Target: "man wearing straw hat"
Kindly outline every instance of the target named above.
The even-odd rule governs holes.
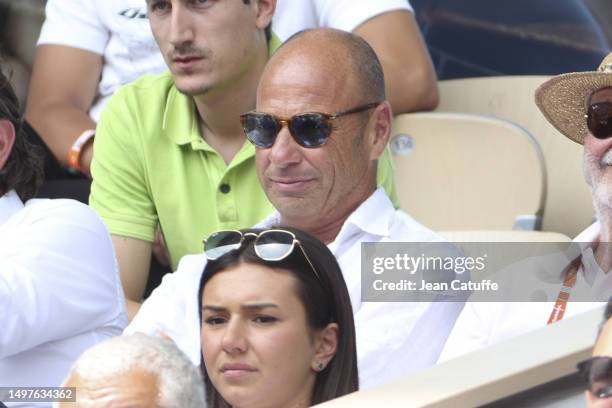
[[[597,71],[562,74],[552,78],[537,89],[535,99],[538,106],[546,118],[557,130],[570,139],[584,146],[583,169],[586,181],[590,188],[593,202],[598,220],[577,236],[574,241],[592,243],[591,247],[596,263],[593,267],[598,267],[607,275],[612,265],[612,254],[609,250],[609,244],[612,240],[612,88],[612,52],[604,58]],[[612,284],[612,276],[606,276],[605,282],[598,282],[608,287]],[[583,268],[586,263],[583,258]]]
[[[583,168],[586,181],[590,187],[598,220],[578,235],[573,241],[580,246],[580,255],[571,261],[562,274],[562,286],[557,281],[552,297],[548,296],[545,302],[509,302],[489,303],[467,302],[446,344],[439,361],[447,360],[469,352],[533,330],[602,305],[602,302],[580,302],[575,300],[596,300],[608,299],[612,290],[612,253],[609,249],[612,236],[612,53],[606,56],[596,71],[569,73],[555,76],[536,89],[535,102],[549,122],[563,135],[584,146]],[[578,292],[587,294],[588,299],[578,296]]]

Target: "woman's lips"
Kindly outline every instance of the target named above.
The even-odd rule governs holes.
[[[225,364],[221,367],[221,371],[225,378],[230,379],[236,379],[241,378],[250,374],[257,371],[257,369],[247,364],[241,363],[229,363]]]

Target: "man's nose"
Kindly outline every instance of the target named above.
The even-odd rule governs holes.
[[[274,145],[270,148],[269,159],[271,163],[280,168],[285,168],[300,162],[302,157],[302,152],[300,147],[290,133],[288,127],[284,125],[277,136]]]
[[[176,48],[193,43],[195,35],[192,19],[191,11],[186,8],[186,6],[181,4],[181,2],[176,2],[172,9],[170,19],[170,27],[169,40],[173,45]]]

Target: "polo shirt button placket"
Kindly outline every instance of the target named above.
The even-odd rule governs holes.
[[[228,194],[231,190],[231,188],[229,184],[224,183],[219,186],[219,191],[224,194]]]

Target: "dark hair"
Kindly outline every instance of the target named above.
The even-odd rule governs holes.
[[[200,281],[198,296],[200,323],[202,319],[202,297],[206,283],[218,273],[242,263],[249,263],[284,269],[292,273],[298,282],[297,294],[304,306],[308,323],[312,330],[322,329],[332,322],[336,322],[340,328],[336,355],[332,359],[324,370],[317,374],[312,397],[312,405],[317,404],[358,390],[358,377],[354,320],[348,291],[340,268],[334,256],[325,244],[309,234],[294,228],[279,226],[270,229],[281,229],[289,231],[294,234],[316,270],[319,278],[313,272],[308,261],[299,249],[295,248],[288,257],[280,261],[267,261],[260,258],[254,251],[254,238],[245,236],[245,241],[241,247],[222,256],[216,260],[207,262]],[[201,368],[206,388],[208,402],[211,408],[221,408],[230,407],[211,383],[202,357]],[[244,229],[242,233],[253,233],[258,234],[266,230],[256,229]]]
[[[7,120],[11,122],[15,130],[15,139],[13,147],[5,164],[0,170],[0,197],[11,190],[15,190],[22,200],[26,201],[35,195],[43,180],[43,158],[41,150],[28,142],[22,129],[23,120],[20,113],[18,100],[8,79],[0,70],[0,120]]]
[[[598,329],[598,333],[597,338],[600,335],[603,328],[607,322],[612,316],[612,296],[608,301],[604,311],[604,316],[603,320],[600,324],[599,328]]]
[[[265,31],[266,40],[269,44],[272,34],[271,27],[271,23],[266,26]],[[243,3],[246,4],[250,4],[250,0],[243,0]]]

